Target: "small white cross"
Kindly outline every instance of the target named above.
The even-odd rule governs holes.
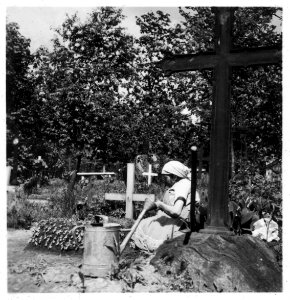
[[[158,176],[158,174],[156,173],[152,173],[152,166],[153,165],[149,164],[149,171],[147,172],[143,172],[142,175],[144,176],[148,176],[148,186],[151,185],[152,181],[152,177],[154,176]]]

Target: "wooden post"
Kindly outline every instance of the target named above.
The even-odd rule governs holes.
[[[134,163],[128,163],[127,166],[127,179],[126,198],[126,218],[134,219],[133,218],[134,209],[133,202],[133,197],[135,181],[135,167]]]
[[[233,135],[232,133],[231,140],[231,178],[233,178],[235,174],[235,159],[234,146],[233,139]]]
[[[19,140],[20,139],[16,138],[13,140],[14,152],[13,165],[11,177],[11,185],[17,185],[18,183],[17,178],[18,162],[18,146]]]
[[[203,157],[204,153],[203,148],[202,146],[200,149],[200,151],[198,151],[198,178],[201,179],[202,170],[203,164]]]
[[[6,168],[7,172],[7,185],[8,187],[10,183],[11,171],[12,167],[11,166],[7,166]]]
[[[195,207],[196,196],[197,176],[197,171],[196,173],[197,165],[197,148],[198,147],[195,146],[191,147],[191,195],[190,214],[190,220],[191,232],[195,231],[196,229]]]

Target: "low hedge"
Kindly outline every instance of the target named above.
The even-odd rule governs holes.
[[[32,229],[33,233],[29,241],[29,244],[34,246],[47,248],[47,249],[64,251],[73,250],[77,251],[83,248],[83,242],[84,230],[85,222],[77,221],[73,219],[57,218],[51,218],[47,220],[42,220],[34,225]]]

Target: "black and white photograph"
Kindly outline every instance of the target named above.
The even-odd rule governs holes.
[[[11,1],[1,5],[3,18],[1,52],[1,97],[5,107],[1,116],[4,142],[2,146],[2,218],[3,263],[1,269],[3,292],[12,297],[60,292],[64,297],[98,293],[143,294],[152,293],[207,294],[229,293],[233,296],[243,293],[284,296],[290,281],[285,272],[288,262],[285,257],[287,210],[284,205],[290,196],[286,178],[290,152],[287,143],[287,97],[285,61],[290,53],[284,38],[288,8],[280,1],[236,1],[204,1],[150,1],[140,4],[130,1]]]

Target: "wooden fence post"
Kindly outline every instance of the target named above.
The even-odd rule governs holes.
[[[133,209],[134,211],[133,202],[133,197],[135,181],[135,167],[134,163],[128,163],[127,166],[127,178],[126,197],[126,218],[134,219],[133,218]]]
[[[12,167],[11,166],[7,166],[6,168],[7,172],[7,187],[10,183],[10,180]]]

